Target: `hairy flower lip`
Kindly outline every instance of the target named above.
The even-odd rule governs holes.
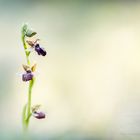
[[[22,74],[22,80],[26,82],[32,80],[34,75],[32,73],[29,69],[26,73]]]
[[[44,119],[46,116],[44,112],[40,112],[35,111],[35,113],[34,111],[32,115],[36,118],[39,119]]]
[[[38,43],[39,39],[34,40],[36,41],[32,41],[28,40],[26,41],[28,44],[29,45],[33,48],[35,49],[35,50],[38,54],[39,55],[45,56],[47,53],[44,48],[40,47],[39,42]]]
[[[45,56],[47,53],[44,48],[40,47],[40,45],[38,44],[35,45],[35,50],[38,54],[39,55]]]

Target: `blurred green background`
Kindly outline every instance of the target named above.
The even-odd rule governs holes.
[[[32,62],[37,62],[37,73],[36,82],[33,91],[32,104],[41,104],[43,109],[47,114],[46,120],[37,120],[32,117],[29,129],[30,140],[131,140],[140,140],[140,48],[140,1],[130,0],[115,1],[115,0],[102,1],[82,0],[47,0],[0,0],[0,88],[0,140],[18,140],[22,139],[22,131],[21,118],[22,108],[27,100],[27,83],[22,82],[21,78],[17,73],[23,73],[22,64],[26,63],[25,56],[20,36],[21,27],[24,22],[28,22],[30,26],[38,32],[38,36],[41,40],[41,45],[46,48],[48,53],[47,57],[36,56],[36,53],[32,53]]]

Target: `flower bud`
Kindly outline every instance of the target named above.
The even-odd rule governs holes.
[[[24,36],[31,37],[32,37],[37,34],[37,33],[30,28],[29,27],[27,23],[25,23],[22,27],[22,31],[24,35]]]
[[[45,56],[46,54],[46,52],[44,48],[41,48],[39,44],[36,44],[35,46],[35,50],[38,54],[39,55]]]
[[[26,34],[27,37],[32,37],[37,34],[36,32],[31,29],[27,29]]]
[[[22,74],[22,80],[26,82],[27,81],[29,81],[33,79],[33,75],[31,71],[29,70],[27,71],[25,72],[27,73]]]

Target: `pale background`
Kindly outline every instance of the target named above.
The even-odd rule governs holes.
[[[23,1],[17,0],[1,0],[0,3],[0,115],[0,140],[9,140],[22,139],[22,133],[21,116],[22,108],[27,99],[27,83],[22,82],[21,78],[17,73],[23,73],[22,64],[26,62],[20,35],[21,26],[24,22],[28,22],[30,26],[38,32],[38,36],[41,40],[41,45],[46,48],[48,53],[47,57],[36,56],[36,53],[32,53],[32,61],[37,63],[37,76],[33,91],[33,104],[42,104],[42,108],[47,114],[46,120],[37,120],[32,118],[29,129],[30,139],[37,140],[131,140],[140,140],[140,2],[131,0],[119,1],[111,1],[74,0],[64,1],[58,0],[54,1],[28,0]]]

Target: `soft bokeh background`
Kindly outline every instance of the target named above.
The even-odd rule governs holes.
[[[113,1],[72,0],[67,1],[55,0],[37,0],[0,0],[0,140],[18,140],[22,139],[22,131],[21,118],[22,108],[27,100],[27,88],[28,84],[21,81],[21,77],[17,73],[23,73],[21,65],[26,62],[22,44],[20,38],[20,30],[23,23],[27,22],[38,32],[38,36],[41,40],[41,44],[45,47],[48,53],[48,57],[41,57],[36,55],[36,53],[32,53],[32,61],[37,63],[37,76],[35,85],[33,91],[33,100],[32,104],[41,104],[43,109],[47,114],[47,119],[43,120],[37,120],[32,117],[29,130],[30,136],[30,140],[115,140],[140,140],[140,2],[135,0]]]

